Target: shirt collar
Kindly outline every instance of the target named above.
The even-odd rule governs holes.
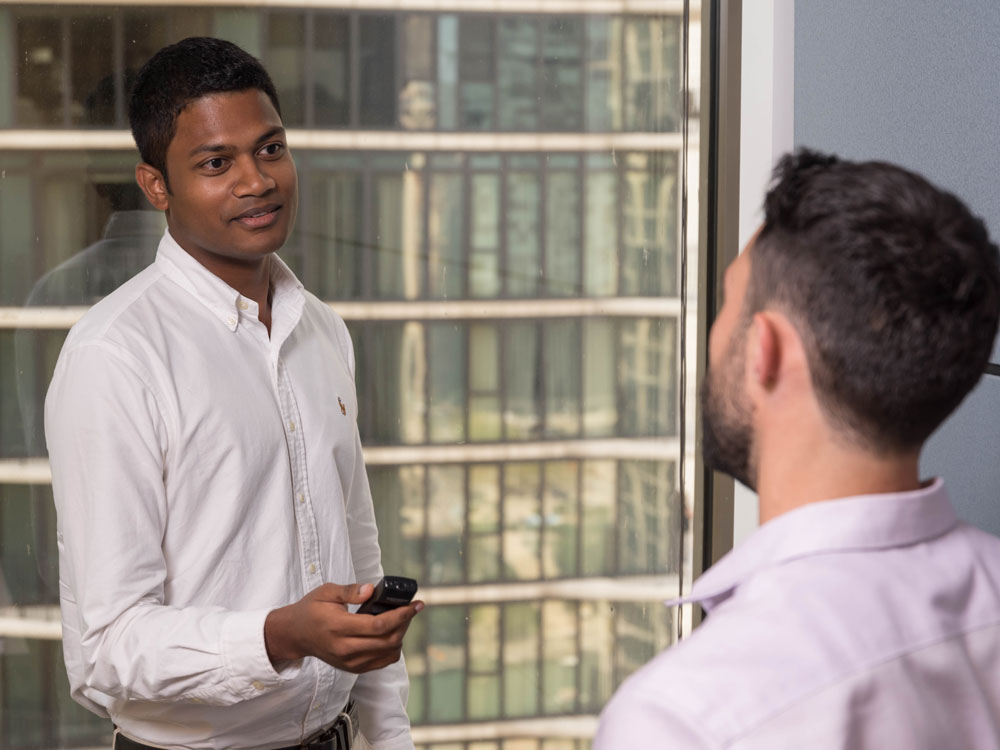
[[[167,229],[160,240],[155,261],[158,267],[170,278],[194,296],[231,331],[235,332],[241,322],[241,315],[256,319],[259,312],[257,302],[243,296],[206,268],[180,246]],[[271,271],[272,299],[272,340],[276,321],[280,318],[280,327],[285,334],[296,324],[301,313],[303,304],[303,286],[288,266],[276,255],[272,255]]]
[[[739,586],[759,571],[797,559],[815,555],[906,546],[934,538],[950,530],[958,522],[941,478],[937,478],[924,488],[907,492],[864,495],[813,503],[783,514],[763,525],[709,569],[696,581],[689,596],[667,602],[669,606],[698,601],[708,611],[730,597]]]

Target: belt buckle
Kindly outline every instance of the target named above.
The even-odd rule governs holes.
[[[357,735],[359,727],[355,726],[356,721],[354,716],[355,706],[350,700],[330,725],[317,731],[309,737],[303,740],[302,747],[306,748],[328,742],[334,741],[333,747],[337,750],[350,750]]]

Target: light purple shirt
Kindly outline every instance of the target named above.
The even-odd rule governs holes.
[[[915,492],[852,497],[808,505],[769,521],[698,579],[686,601],[699,601],[710,615],[689,638],[656,657],[624,683],[602,714],[593,750],[639,748],[823,748],[935,750],[1000,748],[1000,540],[957,520],[940,479]]]

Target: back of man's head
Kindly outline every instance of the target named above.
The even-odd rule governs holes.
[[[814,390],[825,413],[839,431],[864,448],[884,455],[918,448],[974,386],[987,364],[1000,317],[1000,257],[984,226],[955,196],[935,187],[920,176],[899,167],[881,162],[851,162],[805,150],[781,159],[765,200],[765,224],[752,250],[747,312],[778,307],[794,321],[806,347]]]
[[[128,112],[131,129],[142,159],[166,176],[166,152],[175,132],[177,115],[192,101],[212,94],[257,89],[264,92],[280,115],[278,96],[271,78],[258,60],[231,42],[207,37],[190,37],[160,50],[140,69],[131,93]]]

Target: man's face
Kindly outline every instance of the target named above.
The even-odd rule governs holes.
[[[219,271],[234,264],[253,263],[282,247],[292,227],[297,209],[297,176],[293,160],[288,150],[280,117],[265,93],[255,88],[243,91],[213,94],[191,101],[177,117],[175,134],[167,149],[166,163],[170,192],[163,197],[170,232],[179,245],[209,268]]]
[[[749,247],[732,263],[725,274],[723,306],[712,327],[709,344],[709,363],[700,394],[703,413],[703,456],[706,466],[730,475],[750,488],[756,488],[756,468],[753,456],[754,440],[752,422],[752,408],[748,402],[745,385],[745,347],[748,322],[743,311],[750,271]]]

